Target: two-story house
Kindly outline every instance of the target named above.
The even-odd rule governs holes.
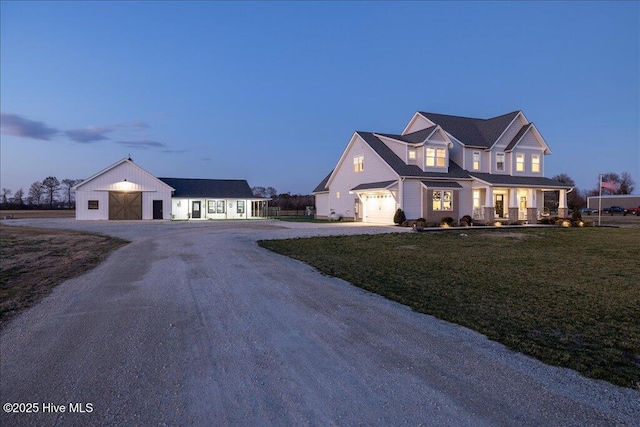
[[[534,124],[528,121],[520,110],[496,117],[485,119],[416,112],[401,134],[355,132],[335,167],[312,192],[316,198],[317,218],[327,218],[333,212],[344,219],[375,223],[392,223],[396,209],[403,209],[409,219],[425,218],[429,221],[439,221],[444,217],[458,218],[469,214],[475,219],[536,220],[543,213],[544,191],[560,191],[558,216],[567,217],[566,196],[571,187],[557,181],[544,177],[544,156],[551,154],[548,145]]]

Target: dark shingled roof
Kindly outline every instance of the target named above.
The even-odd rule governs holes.
[[[432,133],[436,126],[432,126],[409,134],[403,135],[389,134],[377,133],[375,134],[398,140],[408,143],[415,144],[423,143],[425,139]]]
[[[218,198],[238,198],[251,199],[255,198],[246,180],[203,179],[164,178],[158,178],[176,190],[172,193],[174,197],[195,197]]]
[[[389,181],[361,184],[357,186],[350,190],[351,191],[355,191],[371,189],[384,189],[388,187],[393,184],[395,184],[398,182],[396,180],[393,180]]]
[[[462,188],[462,186],[456,182],[444,181],[422,181],[422,183],[426,186],[430,188]]]
[[[373,133],[367,132],[357,132],[357,133],[399,176],[406,177],[444,178],[463,179],[469,179],[470,175],[454,162],[450,160],[449,165],[448,172],[426,172],[416,165],[408,165],[401,159],[386,145],[377,137]]]
[[[318,185],[312,192],[313,193],[319,193],[326,192],[330,191],[326,188],[326,186],[330,177],[333,172],[333,169]]]
[[[489,119],[483,119],[455,116],[424,112],[418,113],[440,126],[447,132],[453,136],[465,145],[475,147],[490,148],[511,122],[517,115],[520,111],[515,111],[510,113]]]
[[[469,172],[471,176],[478,179],[494,185],[541,187],[550,188],[556,188],[569,189],[573,187],[566,184],[549,178],[541,177],[532,177],[516,176]]]
[[[526,131],[530,129],[533,124],[531,123],[530,123],[522,127],[505,149],[505,151],[512,151],[518,142],[523,136]]]

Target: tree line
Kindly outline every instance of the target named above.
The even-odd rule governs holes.
[[[630,173],[624,171],[620,174],[613,172],[602,174],[602,180],[612,184],[606,188],[600,188],[601,184],[600,176],[592,189],[580,189],[575,186],[575,182],[568,174],[562,173],[554,176],[551,178],[574,188],[574,190],[567,194],[567,208],[577,210],[586,207],[588,197],[603,195],[617,195],[632,194],[635,189],[635,183]],[[558,204],[558,192],[545,192],[545,207],[553,208],[557,208]]]
[[[50,176],[40,181],[32,183],[27,193],[21,188],[14,193],[11,189],[3,188],[0,197],[0,205],[2,209],[74,209],[75,207],[75,200],[74,195],[71,189],[83,180],[73,179],[64,179],[60,182],[56,177]]]
[[[315,197],[312,195],[292,195],[290,192],[278,194],[277,190],[273,187],[252,187],[251,189],[255,197],[259,197],[270,198],[269,206],[274,207],[278,207],[283,210],[305,210],[307,206],[315,206]]]

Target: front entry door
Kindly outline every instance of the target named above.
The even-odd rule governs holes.
[[[500,218],[504,217],[504,195],[500,194],[496,194],[495,206],[496,216]]]
[[[201,218],[201,201],[193,201],[192,204],[192,218],[197,219]]]
[[[153,219],[163,219],[163,200],[153,200]]]

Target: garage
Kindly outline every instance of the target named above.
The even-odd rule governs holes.
[[[142,192],[109,192],[109,220],[142,220]]]
[[[383,192],[369,193],[363,196],[363,222],[372,223],[377,223],[392,224],[396,208],[395,199],[389,190]]]

